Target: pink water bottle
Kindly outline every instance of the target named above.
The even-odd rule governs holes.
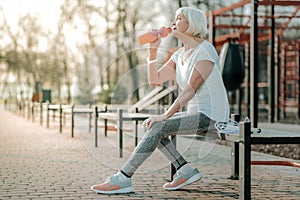
[[[157,40],[159,34],[162,36],[160,37],[164,37],[168,36],[168,34],[172,32],[172,29],[169,27],[163,27],[158,30],[149,32],[145,34],[139,36],[138,39],[139,44],[144,45],[142,44],[150,43],[156,40]]]

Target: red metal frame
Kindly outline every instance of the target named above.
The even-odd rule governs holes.
[[[297,14],[300,9],[300,0],[257,0],[258,6],[294,6],[295,9],[289,13],[279,16],[272,13],[274,15],[255,15],[251,14],[251,16],[239,14],[228,14],[228,12],[251,3],[253,7],[256,0],[244,0],[229,6],[217,9],[206,14],[209,19],[209,27],[211,31],[210,34],[215,34],[214,29],[237,29],[235,32],[218,36],[210,35],[210,39],[218,50],[222,47],[225,42],[232,40],[238,41],[241,44],[252,44],[251,36],[256,30],[257,32],[257,41],[259,42],[268,40],[275,46],[271,47],[276,51],[269,51],[273,60],[273,68],[275,68],[274,60],[277,59],[277,66],[279,69],[279,74],[274,73],[279,77],[278,87],[280,88],[279,93],[277,98],[278,104],[274,103],[273,107],[282,108],[284,113],[287,105],[289,103],[285,97],[287,92],[287,84],[295,84],[292,94],[296,97],[293,104],[297,105],[298,109],[298,116],[300,119],[300,78],[299,57],[300,40],[294,41],[297,45],[291,49],[286,48],[291,48],[288,42],[283,39],[283,32],[287,29],[291,28],[299,30],[300,27],[291,27],[289,26],[293,18],[300,18]],[[216,17],[247,18],[249,19],[243,24],[236,25],[220,24],[216,24]],[[256,165],[274,165],[291,166],[300,168],[300,163],[284,161],[252,161],[251,164]],[[267,19],[288,19],[280,25],[273,23],[272,25],[258,26],[252,29],[254,25],[258,25],[252,17]],[[286,52],[295,52],[294,59],[298,61],[290,61]],[[274,83],[268,79],[268,86],[270,91],[272,83],[274,88]],[[257,31],[258,30],[266,29],[270,31],[264,33]],[[250,83],[250,87],[258,87],[258,84],[254,82],[255,84]],[[251,29],[250,33],[244,31],[248,29]],[[289,75],[284,73],[289,69]],[[250,56],[250,60],[256,60]],[[248,85],[248,82],[247,82],[242,85]],[[259,49],[254,49],[257,53]],[[293,64],[293,68],[288,67]],[[275,37],[277,41],[273,41]],[[251,75],[255,76],[255,72]]]
[[[217,24],[215,22],[215,17],[232,17],[236,18],[236,17],[240,18],[247,17],[251,18],[251,16],[244,15],[230,14],[225,13],[246,5],[247,4],[251,3],[251,0],[243,0],[243,1],[233,4],[227,7],[223,7],[212,11],[207,13],[207,17],[214,17],[213,23],[213,27],[217,29],[230,29],[235,28],[240,30],[230,34],[217,36],[214,41],[217,49],[220,49],[222,46],[228,39],[237,38],[241,39],[243,42],[250,41],[250,35],[244,33],[244,30],[250,28],[249,21],[244,24],[239,25]],[[258,15],[258,18],[262,18],[266,19],[273,18],[277,19],[286,17],[287,21],[283,23],[277,31],[276,36],[282,35],[283,31],[287,29],[300,29],[300,26],[288,27],[288,26],[293,18],[300,18],[300,16],[296,16],[300,8],[300,1],[298,0],[259,0],[258,3],[259,6],[296,6],[294,12],[290,15],[279,16],[279,15],[272,16]],[[263,34],[259,36],[259,41],[269,40],[272,34]],[[264,25],[265,26],[258,26],[259,29],[270,29],[273,27]]]
[[[274,161],[275,160],[271,161],[265,161],[259,160],[261,161],[251,161],[251,165],[273,165],[284,166],[288,166],[300,168],[300,163],[291,161],[276,161],[278,160]]]

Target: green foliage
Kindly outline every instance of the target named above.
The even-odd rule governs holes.
[[[96,102],[98,102],[96,103],[101,102],[105,104],[111,104],[112,89],[111,88],[107,90],[102,90],[101,92],[96,95]]]
[[[125,87],[121,86],[117,86],[119,87],[110,87],[109,89],[105,90],[103,90],[95,96],[96,100],[96,103],[100,103],[99,102],[107,104],[123,104],[126,100],[128,97],[128,93]]]
[[[128,97],[128,91],[127,93],[126,87],[118,85],[120,86],[116,87],[115,87],[113,92],[112,95],[111,103],[116,104],[121,104],[125,102],[125,101]]]

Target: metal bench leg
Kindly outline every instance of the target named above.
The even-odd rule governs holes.
[[[48,129],[50,125],[49,126],[50,120],[50,116],[48,115],[50,115],[49,111],[50,113],[49,109],[49,105],[47,102],[47,108],[46,121],[46,125]]]
[[[41,101],[40,106],[40,124],[42,127],[43,123],[43,104]]]
[[[135,146],[137,146],[138,142],[138,120],[136,120],[135,123]]]
[[[107,136],[108,122],[108,120],[106,119],[104,119],[104,134],[106,138]]]
[[[137,146],[138,142],[138,120],[136,120],[135,123],[135,146]],[[135,108],[135,113],[138,113],[139,112],[138,108]]]
[[[231,178],[237,180],[239,176],[239,143],[237,142],[232,142],[231,145]],[[240,120],[240,115],[238,114],[231,114],[230,117],[233,120],[237,122],[241,121]]]
[[[239,143],[237,142],[232,142],[231,145],[231,179],[237,180],[239,176]]]
[[[98,126],[98,108],[96,105],[95,110],[95,122],[94,127],[95,125],[94,129],[95,127],[95,147],[99,146],[98,145],[98,134],[97,130]]]
[[[71,112],[71,136],[73,139],[74,135],[74,105],[72,105]]]
[[[251,143],[250,139],[251,129],[251,123],[249,122],[241,122],[240,125],[240,134],[239,153],[240,153],[239,158],[240,161],[239,166],[239,170],[240,174],[239,178],[240,186],[240,191],[239,198],[243,200],[246,199],[246,200],[251,199]]]
[[[89,133],[91,133],[91,129],[92,125],[91,120],[92,122],[92,113],[89,113]],[[89,106],[90,110],[92,108],[90,103]]]
[[[117,127],[119,138],[119,157],[122,158],[123,156],[123,121],[122,119],[123,111],[124,110],[120,109],[118,111],[118,118]]]
[[[173,181],[174,174],[176,173],[176,169],[174,165],[172,163],[171,166],[171,170],[170,168],[171,174],[170,180]],[[172,135],[171,138],[171,140],[175,147],[176,147],[177,143],[177,139],[176,135]]]
[[[62,119],[63,121],[62,117],[62,113],[63,115],[62,110],[62,104],[60,104],[59,107],[59,132],[62,133],[62,130],[63,122]]]

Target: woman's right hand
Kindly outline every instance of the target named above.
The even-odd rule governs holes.
[[[161,41],[161,36],[159,33],[157,40],[156,40],[153,42],[149,43],[149,48],[153,49],[157,49],[160,45]]]

